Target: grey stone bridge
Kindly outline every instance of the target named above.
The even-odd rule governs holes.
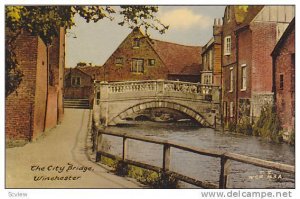
[[[100,123],[106,126],[121,123],[132,114],[138,114],[146,109],[153,108],[167,108],[176,110],[189,116],[199,122],[202,126],[209,127],[214,127],[220,123],[219,117],[220,107],[220,88],[215,86],[187,82],[163,80],[152,80],[148,81],[129,81],[108,83],[95,81],[95,95],[93,108],[96,125]]]

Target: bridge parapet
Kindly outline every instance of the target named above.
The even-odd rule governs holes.
[[[187,98],[191,99],[212,101],[218,104],[220,93],[220,87],[211,85],[196,83],[176,81],[164,80],[146,80],[144,81],[136,81],[114,82],[110,83],[104,82],[95,82],[95,90],[97,94],[96,96],[97,100],[103,100],[115,98],[124,98],[139,97],[162,96],[169,96],[183,98]]]

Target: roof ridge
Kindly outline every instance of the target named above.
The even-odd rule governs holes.
[[[168,43],[181,46],[190,47],[196,47],[194,48],[199,47],[203,48],[202,47],[204,46],[199,46],[201,45],[197,46],[189,45],[174,43],[175,42],[166,41],[155,39],[148,38],[151,40],[157,41],[160,42]]]

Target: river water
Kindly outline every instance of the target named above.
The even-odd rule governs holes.
[[[115,132],[120,132],[129,134],[160,138],[174,141],[190,146],[201,147],[201,148],[227,151],[259,158],[266,160],[293,165],[295,161],[295,155],[294,148],[284,143],[280,144],[271,143],[258,137],[216,131],[209,128],[202,128],[187,122],[173,123],[162,123],[146,121],[141,121],[130,125],[109,127],[104,131]],[[232,161],[228,183],[228,188],[294,188],[295,184],[294,175],[270,170],[238,162]],[[220,159],[200,155],[171,148],[171,161],[170,170],[195,178],[199,180],[212,182],[218,184],[220,169]],[[163,151],[161,145],[154,144],[131,140],[129,140],[128,155],[128,159],[142,161],[157,166],[162,166],[162,155]],[[122,139],[106,135],[104,137],[110,146],[109,152],[117,155],[121,155],[122,149]],[[180,183],[179,188],[194,188],[194,186],[184,183]]]

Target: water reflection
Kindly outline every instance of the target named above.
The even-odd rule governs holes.
[[[246,155],[276,162],[294,165],[295,159],[294,148],[284,143],[281,144],[271,143],[258,137],[230,133],[228,132],[222,133],[209,128],[201,128],[188,122],[172,123],[161,123],[146,121],[142,122],[135,122],[130,125],[109,127],[105,130],[111,132],[120,132],[161,138],[178,142],[190,146],[194,146],[209,149],[214,149]],[[272,171],[273,178],[268,175],[271,171],[267,169],[263,169],[258,167],[233,161],[231,165],[231,171],[228,182],[229,187],[236,188],[294,188],[294,175]],[[172,148],[171,151],[171,170],[178,172],[191,177],[216,183],[218,183],[220,166],[220,159],[203,156]],[[131,140],[129,142],[129,158],[133,160],[137,160],[152,164],[156,166],[161,166],[162,162],[162,146],[154,144]],[[122,139],[110,136],[105,137],[111,144],[110,152],[121,155],[122,148]],[[181,187],[193,187],[182,182]]]

